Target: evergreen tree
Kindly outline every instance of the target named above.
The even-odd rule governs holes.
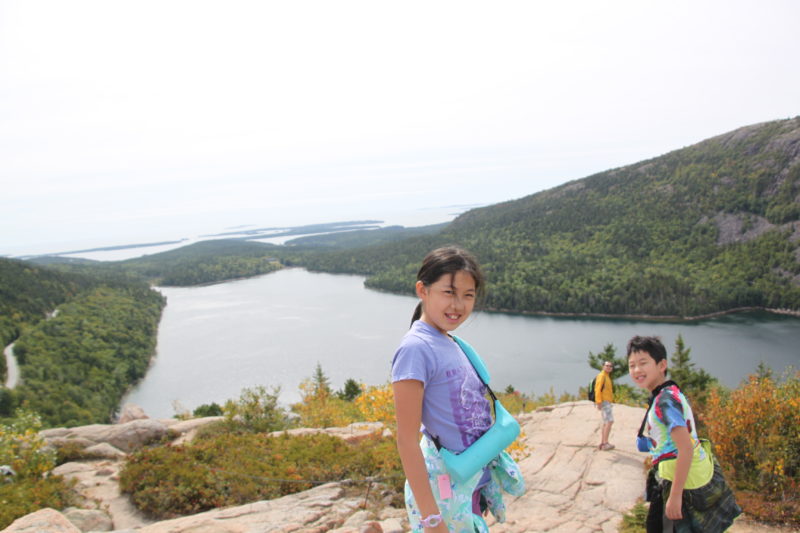
[[[672,355],[670,360],[669,371],[671,379],[678,383],[681,389],[690,399],[694,403],[704,404],[709,387],[713,385],[717,384],[717,380],[709,374],[704,369],[695,369],[695,365],[691,362],[690,357],[691,348],[686,347],[682,336],[679,334],[675,342],[675,350]]]
[[[628,367],[626,358],[616,358],[616,348],[610,343],[605,346],[603,351],[597,354],[589,352],[588,361],[591,367],[600,371],[603,369],[603,365],[605,361],[610,361],[613,366],[611,377],[615,380],[628,374]]]
[[[352,378],[348,378],[345,383],[343,389],[337,392],[337,396],[342,399],[346,401],[352,402],[361,394],[362,390],[360,384]]]
[[[315,368],[314,374],[312,378],[313,389],[316,396],[330,396],[332,392],[329,379],[324,372],[319,361]]]

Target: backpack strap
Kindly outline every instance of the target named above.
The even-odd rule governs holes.
[[[677,383],[671,380],[667,380],[653,390],[649,399],[648,403],[648,407],[645,414],[639,429],[638,433],[638,437],[643,437],[643,433],[647,422],[648,416],[653,404],[655,399],[660,392],[665,388],[669,386],[676,386],[680,391],[680,388]]]

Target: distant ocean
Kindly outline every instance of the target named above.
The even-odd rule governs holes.
[[[288,228],[314,224],[325,224],[347,221],[341,220],[319,220],[310,218],[306,223],[300,225],[280,226],[273,224],[246,224],[234,226],[221,227],[216,231],[207,231],[201,234],[175,236],[166,234],[155,239],[152,235],[138,239],[125,238],[125,242],[102,241],[85,238],[65,241],[41,247],[16,251],[6,256],[24,259],[44,255],[57,255],[62,257],[79,258],[101,261],[117,261],[164,252],[206,240],[222,238],[236,238],[245,236],[247,231],[260,228],[271,227]],[[416,227],[449,222],[462,213],[479,206],[475,205],[453,205],[387,213],[385,217],[377,216],[369,219],[381,222],[377,225],[381,227],[392,226]],[[270,237],[268,232],[264,232],[264,238],[251,239],[260,242],[278,244],[310,234],[295,234]],[[363,216],[352,220],[367,220]]]

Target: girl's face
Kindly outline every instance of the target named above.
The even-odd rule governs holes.
[[[464,271],[459,271],[452,275],[448,274],[441,277],[431,285],[425,286],[421,280],[416,283],[416,294],[422,301],[422,312],[421,319],[444,334],[454,330],[466,320],[473,310],[477,293],[474,279],[471,274]]]
[[[664,382],[665,378],[667,363],[666,359],[656,362],[654,358],[647,352],[643,351],[636,351],[631,353],[628,358],[629,370],[631,377],[637,386],[651,391]]]

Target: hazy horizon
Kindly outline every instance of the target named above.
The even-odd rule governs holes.
[[[4,200],[0,215],[0,255],[19,255],[192,237],[239,225],[286,226],[363,219],[395,220],[452,205],[488,205],[523,197],[589,175],[652,158],[743,126],[800,115],[800,71],[793,66],[800,46],[800,3],[791,0],[642,3],[637,1],[538,3],[407,2],[399,6],[364,1],[282,3],[197,1],[0,0],[0,181]]]

